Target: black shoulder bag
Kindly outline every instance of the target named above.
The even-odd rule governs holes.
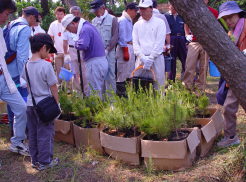
[[[35,109],[36,110],[39,117],[44,123],[48,123],[52,121],[61,114],[61,111],[58,104],[53,96],[49,96],[45,98],[36,104],[31,88],[30,80],[27,69],[27,64],[25,64],[25,67],[26,75],[29,86],[32,99],[33,105]]]

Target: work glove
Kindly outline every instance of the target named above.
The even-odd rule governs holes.
[[[193,35],[187,35],[185,36],[187,41],[190,42],[192,41],[193,37]]]
[[[71,58],[69,54],[65,54],[64,59],[64,64],[69,64],[71,62]]]
[[[108,51],[109,50],[105,49],[105,56],[108,56]]]
[[[246,57],[246,50],[245,48],[242,52]]]
[[[152,65],[153,65],[154,61],[150,59],[149,59],[145,60],[145,62],[143,68],[147,70],[150,70]]]
[[[130,57],[128,49],[128,47],[122,47],[123,53],[123,57],[124,61],[129,61],[129,57]]]
[[[20,81],[20,87],[25,88],[27,88],[27,83],[21,76]]]

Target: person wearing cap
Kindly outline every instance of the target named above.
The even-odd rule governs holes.
[[[91,11],[97,16],[92,20],[92,24],[96,27],[100,34],[102,38],[104,44],[105,52],[109,67],[108,68],[108,72],[105,83],[105,89],[110,90],[116,91],[116,83],[115,70],[116,54],[115,50],[118,40],[119,36],[118,23],[117,18],[112,15],[110,15],[106,9],[105,4],[103,0],[95,0],[90,3]]]
[[[26,138],[25,132],[26,128],[26,105],[21,95],[18,91],[16,85],[12,79],[12,78],[8,70],[7,65],[5,59],[5,55],[7,51],[7,47],[3,36],[3,31],[1,27],[0,28],[0,43],[1,41],[0,48],[0,86],[1,88],[0,99],[7,103],[11,109],[14,113],[15,116],[14,121],[14,126],[15,130],[14,135],[11,139],[11,151],[22,154],[23,155],[29,156],[29,152],[27,146],[25,146],[23,142]],[[4,25],[8,19],[9,15],[16,11],[17,9],[14,1],[8,0],[10,1],[0,1],[0,25]]]
[[[77,54],[77,50],[75,47],[75,43],[74,39],[76,38],[76,34],[72,33],[68,31],[65,31],[63,35],[63,40],[64,58],[64,63],[69,62],[72,73],[73,71],[74,76],[72,82],[72,86],[74,90],[81,91],[80,82],[80,76],[78,58]],[[69,11],[71,15],[72,14],[76,17],[81,17],[82,15],[81,10],[79,6],[72,6]],[[82,63],[83,67],[83,71],[84,69],[84,63]]]
[[[38,170],[43,170],[47,168],[52,167],[58,164],[58,159],[53,157],[54,130],[54,122],[45,123],[44,124],[36,113],[36,109],[33,104],[32,97],[33,94],[34,99],[37,103],[46,98],[50,96],[54,97],[57,103],[59,103],[58,97],[57,78],[54,71],[53,67],[51,63],[44,60],[49,56],[50,53],[56,53],[52,38],[47,34],[43,33],[39,33],[30,38],[30,40],[32,55],[31,59],[26,63],[25,68],[22,74],[22,78],[27,82],[30,93],[30,87],[32,94],[28,95],[27,104],[27,124],[28,132],[29,148],[31,157],[32,167]],[[27,80],[29,76],[30,80]]]
[[[131,74],[135,67],[135,56],[133,51],[132,40],[133,21],[137,14],[138,8],[136,3],[130,3],[126,5],[125,11],[123,11],[122,16],[118,19],[119,27],[119,38],[118,45],[116,50],[117,64],[117,82],[125,82],[127,78],[130,78]]]
[[[186,38],[189,43],[187,49],[187,53],[185,71],[183,79],[183,83],[186,87],[186,88],[190,90],[194,90],[198,93],[198,94],[199,96],[200,92],[204,92],[206,87],[207,72],[208,68],[208,63],[209,57],[207,53],[203,48],[196,38],[191,32],[188,26],[186,25],[183,27],[185,28],[185,32]],[[216,19],[218,16],[218,11],[208,6],[207,6],[210,11],[215,17]],[[209,1],[208,0],[204,0],[204,3],[207,5]],[[196,75],[196,73],[197,72],[200,74]],[[196,90],[198,88],[198,92]],[[195,77],[198,76],[198,78]]]
[[[40,26],[40,22],[42,21],[42,17],[40,13],[38,16],[38,20],[40,21],[36,22],[34,26],[32,26],[32,31],[31,35],[34,36],[35,34],[42,33],[46,33],[44,29]]]
[[[229,30],[228,36],[233,37],[232,39],[235,44],[239,49],[239,50],[243,52],[246,51],[246,17],[245,19],[246,12],[243,11],[238,5],[235,1],[228,1],[224,3],[219,7],[219,14],[218,19],[223,18],[227,25],[230,31]],[[237,118],[236,114],[238,110],[239,106],[239,101],[232,91],[229,85],[229,89],[223,106],[224,106],[224,119],[225,123],[224,128],[224,137],[217,145],[220,147],[226,147],[240,143],[240,140],[236,132],[236,126]]]
[[[140,67],[138,66],[143,65],[143,68],[147,70],[153,69],[157,83],[153,85],[156,90],[160,86],[164,86],[165,78],[165,71],[164,58],[162,54],[163,53],[163,49],[165,42],[166,30],[165,23],[159,18],[153,16],[153,4],[152,0],[143,0],[145,1],[140,1],[139,6],[140,10],[140,14],[143,18],[134,24],[133,31],[133,46],[134,52],[137,57],[135,68]]]
[[[9,72],[17,87],[23,99],[18,102],[21,102],[27,98],[28,93],[26,88],[22,86],[20,77],[23,71],[24,65],[27,60],[28,60],[29,56],[30,46],[29,42],[29,38],[31,35],[31,27],[35,25],[38,20],[38,15],[39,13],[37,9],[31,6],[23,9],[22,16],[15,20],[10,22],[4,29],[10,29],[9,34],[9,40],[9,48],[8,53],[11,50],[15,52],[15,56],[11,56],[12,59],[7,64]],[[13,141],[10,147],[11,152],[18,152],[19,138],[25,138],[26,122],[26,118],[24,115],[22,121],[17,123],[13,122],[16,115],[11,109],[10,105],[8,105],[8,118],[10,123],[11,129],[13,126],[13,134],[14,136],[10,139]],[[25,152],[28,156],[28,151],[26,147]],[[6,61],[7,60],[11,59],[6,57]]]
[[[84,93],[88,96],[93,93],[93,91],[97,92],[102,99],[103,89],[104,83],[107,75],[108,69],[108,63],[106,58],[104,46],[103,41],[99,33],[96,28],[92,24],[80,17],[76,17],[71,14],[67,14],[62,21],[62,24],[66,30],[72,33],[76,34],[75,43],[75,48],[83,52],[83,60],[85,63],[85,77],[83,80],[85,79],[88,85],[88,91]]]
[[[164,52],[169,52],[170,50],[170,35],[171,31],[170,29],[169,22],[168,22],[166,17],[164,16],[166,15],[161,14],[159,10],[157,8],[158,5],[157,0],[152,0],[153,2],[153,15],[163,20],[165,24],[166,28],[166,36],[165,43]]]
[[[185,71],[185,65],[187,53],[186,42],[185,34],[184,29],[184,21],[180,15],[179,15],[171,4],[170,2],[168,3],[169,7],[169,12],[165,14],[171,30],[171,43],[172,47],[171,52],[170,52],[173,59],[172,58],[171,67],[171,71],[168,76],[170,80],[171,80],[175,81],[176,75],[176,61],[177,57],[178,57],[182,65],[181,78],[181,80]]]
[[[60,85],[62,81],[63,80],[59,79],[59,74],[62,66],[63,68],[64,64],[64,56],[63,41],[63,37],[64,29],[61,23],[61,22],[65,15],[65,8],[63,7],[57,7],[55,10],[55,15],[57,20],[53,21],[50,25],[48,32],[48,33],[52,38],[54,41],[54,45],[57,50],[57,52],[54,57],[55,68],[58,80]]]

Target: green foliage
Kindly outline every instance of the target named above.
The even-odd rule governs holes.
[[[59,100],[62,111],[65,115],[67,115],[71,114],[73,110],[72,107],[73,103],[72,102],[72,96],[67,94],[67,92],[62,90],[60,90],[59,93]]]
[[[92,95],[91,96],[82,98],[82,97],[78,95],[73,97],[73,111],[75,112],[75,116],[79,117],[79,119],[74,123],[82,127],[92,127],[95,123],[96,122],[95,115],[104,107],[104,103],[101,101],[100,97],[96,94]]]
[[[131,86],[127,86],[127,98],[121,98],[115,95],[112,103],[106,107],[103,108],[96,116],[97,120],[102,121],[104,125],[108,126],[111,129],[121,130],[125,130],[133,128],[137,128],[139,129],[148,135],[156,135],[160,138],[166,137],[174,130],[178,128],[183,124],[187,122],[185,121],[190,118],[194,113],[195,104],[191,101],[194,96],[187,91],[182,87],[178,83],[170,88],[169,88],[165,95],[162,89],[155,91],[151,88],[147,92],[141,88],[137,93]],[[181,92],[181,87],[183,91],[183,93]],[[179,92],[176,91],[179,89]],[[189,96],[188,98],[185,96]]]
[[[39,12],[43,12],[42,11],[41,5],[38,0],[30,1],[16,0],[16,3],[18,16],[21,16],[22,14],[22,9],[23,9],[29,6],[32,6],[38,9]]]

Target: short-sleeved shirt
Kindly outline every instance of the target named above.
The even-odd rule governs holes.
[[[54,37],[54,45],[57,50],[57,53],[64,53],[63,46],[63,34],[65,30],[61,23],[58,22],[58,20],[55,21],[50,24],[50,26],[48,32],[48,34]]]
[[[66,31],[65,31],[63,35],[63,40],[67,40],[68,41],[68,45],[73,46],[75,46],[75,41],[74,41],[77,36],[76,34]]]
[[[34,61],[28,61],[27,66],[28,75],[29,75],[32,92],[36,103],[40,102],[43,99],[47,97],[52,95],[51,90],[50,92],[50,87],[58,83],[54,70],[51,64],[51,63],[41,59],[42,60]],[[27,106],[33,106],[32,98],[29,89],[29,93],[27,101]],[[26,73],[25,68],[22,74],[22,78],[28,83],[27,79],[26,77]],[[28,84],[28,88],[30,88],[29,84]]]

